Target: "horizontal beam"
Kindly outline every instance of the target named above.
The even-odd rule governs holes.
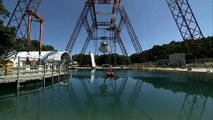
[[[38,21],[43,22],[44,22],[44,19],[36,14],[36,13],[31,10],[27,10],[28,15],[30,15],[36,18]]]
[[[94,37],[90,40],[112,40],[116,37],[111,37],[104,36],[100,37]]]
[[[91,4],[114,4],[114,0],[87,0],[86,3]]]
[[[97,26],[110,26],[110,22],[97,22]]]
[[[103,15],[112,15],[112,13],[110,12],[96,12],[97,15],[100,15],[98,14]]]

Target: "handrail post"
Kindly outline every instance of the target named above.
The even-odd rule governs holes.
[[[17,73],[17,80],[16,81],[17,85],[17,89],[21,88],[20,87],[19,79],[20,77],[20,57],[19,55],[18,60]]]
[[[52,84],[53,82],[53,77],[54,67],[53,58],[51,62],[52,62]]]
[[[58,65],[58,80],[60,83],[60,66],[61,62],[59,60]]]
[[[45,83],[46,71],[46,63],[45,61],[43,67],[44,71],[43,82],[43,83],[45,87]]]

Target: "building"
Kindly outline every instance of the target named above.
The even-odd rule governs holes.
[[[175,54],[170,54],[169,57],[169,62],[170,66],[178,67],[182,67],[185,66],[186,62],[185,53],[173,53]]]

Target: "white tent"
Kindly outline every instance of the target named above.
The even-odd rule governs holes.
[[[30,61],[36,61],[40,59],[40,60],[45,61],[51,60],[58,61],[63,60],[67,61],[71,61],[71,55],[66,51],[42,51],[40,55],[39,56],[39,51],[30,51],[29,53],[25,51],[24,52],[20,52],[16,55],[14,55],[12,56],[8,59],[14,63],[14,67],[16,67],[18,63],[18,59],[20,56],[21,66],[25,63],[26,63],[26,61],[27,57]]]

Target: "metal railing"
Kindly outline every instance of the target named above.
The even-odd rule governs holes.
[[[24,61],[23,62],[24,58],[22,58],[18,57],[18,61],[17,62],[13,62],[9,61],[8,63],[0,64],[0,84],[3,83],[8,83],[17,82],[17,87],[20,87],[20,82],[23,82],[37,80],[43,80],[45,84],[45,78],[52,78],[53,81],[53,77],[57,77],[58,75],[59,79],[61,75],[69,74],[68,73],[69,68],[66,61],[58,60],[53,60],[53,59],[45,61],[40,62],[39,59],[34,59],[34,61],[31,61],[31,64],[25,64],[28,62]],[[42,64],[37,64],[37,63],[41,63]]]

